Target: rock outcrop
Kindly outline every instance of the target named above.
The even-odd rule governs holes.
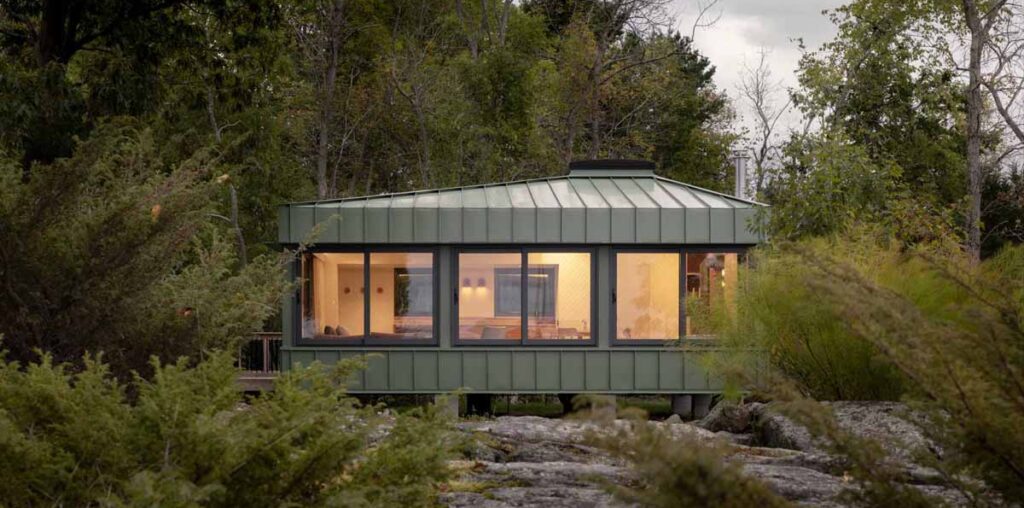
[[[601,429],[589,421],[532,417],[500,417],[495,419],[459,422],[458,429],[471,437],[473,444],[465,458],[453,464],[460,476],[442,496],[442,502],[455,507],[494,507],[544,506],[548,507],[619,506],[603,487],[607,483],[629,485],[637,481],[629,466],[586,444],[587,431]],[[773,410],[770,404],[748,404],[743,406],[719,405],[705,418],[694,424],[670,421],[654,423],[676,435],[689,435],[701,442],[726,442],[727,460],[739,463],[745,473],[762,481],[779,495],[800,505],[817,506],[841,506],[839,493],[856,486],[842,469],[841,461],[823,452],[813,441],[807,430]],[[941,496],[954,505],[962,503],[955,491],[941,486],[937,476],[913,463],[913,448],[932,446],[916,426],[903,417],[907,408],[895,403],[846,403],[833,403],[840,425],[860,435],[879,440],[907,470],[908,483],[929,493]]]

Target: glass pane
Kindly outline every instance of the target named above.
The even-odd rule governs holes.
[[[488,253],[460,253],[458,278],[459,290],[459,339],[512,340],[519,340],[521,336],[521,254],[517,252],[490,252]]]
[[[370,254],[370,321],[371,339],[395,340],[408,339],[427,339],[433,337],[434,282],[433,271],[433,254],[428,252],[417,253],[375,252]]]
[[[730,311],[733,307],[738,278],[739,255],[734,253],[688,253],[686,260],[686,336],[714,335],[714,323],[719,312]]]
[[[651,339],[674,340],[679,338],[679,255],[675,253],[618,253],[616,271],[616,337],[623,340],[636,339]]]
[[[303,261],[303,277],[305,285],[302,295],[302,313],[303,317],[302,334],[304,338],[334,340],[361,339],[364,332],[364,313],[363,294],[364,288],[363,253],[317,253],[305,257]]]
[[[563,340],[588,340],[591,336],[591,255],[587,253],[565,252],[546,253],[532,252],[528,254],[527,300],[528,334],[529,339]]]

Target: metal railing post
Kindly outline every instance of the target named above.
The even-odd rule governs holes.
[[[270,373],[270,340],[269,336],[265,335],[261,335],[262,346],[263,354],[263,366],[262,373]]]

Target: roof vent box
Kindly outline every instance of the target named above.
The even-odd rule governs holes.
[[[647,177],[654,176],[655,165],[652,161],[621,159],[600,159],[596,160],[583,160],[569,162],[569,176],[581,176],[585,177],[600,176],[629,177]]]

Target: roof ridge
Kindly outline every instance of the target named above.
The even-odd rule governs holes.
[[[497,186],[504,186],[516,184],[524,184],[534,182],[569,179],[569,175],[561,175],[557,176],[543,177],[515,180],[506,182],[497,182],[459,186],[445,187],[396,192],[338,198],[307,200],[284,203],[284,205],[302,205],[324,203],[332,203],[383,198],[430,193],[439,193],[449,191],[458,191],[467,190]]]
[[[679,181],[656,175],[652,178],[662,181],[680,185],[685,187],[714,195],[728,200],[735,201],[758,206],[770,206],[770,205],[752,200],[742,198],[698,186],[684,182]]]
[[[327,204],[332,203],[341,203],[382,199],[389,199],[435,193],[439,194],[444,192],[474,190],[500,186],[505,187],[508,194],[508,186],[542,182],[549,183],[553,181],[572,180],[629,179],[633,181],[649,179],[681,186],[691,190],[707,193],[729,201],[764,207],[769,205],[755,201],[740,198],[698,186],[657,175],[645,176],[603,176],[560,175],[554,176],[523,179],[506,182],[498,182],[415,190],[369,195],[316,200],[295,201],[282,204],[282,206]],[[561,200],[552,189],[557,201],[562,205]],[[600,197],[610,206],[605,197]],[[508,195],[511,203],[511,194]],[[627,195],[626,199],[632,202]]]

